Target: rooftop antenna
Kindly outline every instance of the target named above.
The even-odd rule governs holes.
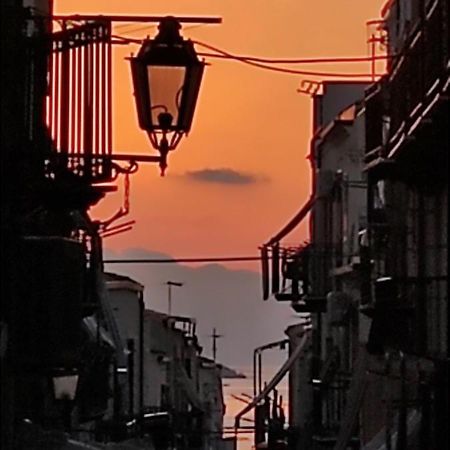
[[[216,362],[217,350],[217,339],[225,336],[218,334],[216,328],[213,328],[212,333],[213,334],[209,336],[212,338],[212,350],[213,358],[214,362]]]

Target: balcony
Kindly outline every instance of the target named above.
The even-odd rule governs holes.
[[[322,296],[318,297],[311,294],[310,283],[310,259],[314,257],[314,252],[310,244],[299,247],[285,248],[279,249],[278,247],[274,253],[272,248],[272,292],[276,300],[282,302],[290,302],[293,309],[297,312],[325,312],[326,308],[326,297]],[[281,277],[281,287],[279,282]]]
[[[423,11],[412,18],[404,17],[394,17],[398,9],[397,2],[389,2],[386,23],[389,34],[389,51],[388,74],[366,93],[367,134],[366,141],[367,154],[365,158],[366,170],[380,178],[398,177],[416,180],[418,177],[425,181],[437,166],[441,167],[443,159],[448,158],[448,150],[447,135],[449,87],[450,83],[449,20],[449,2],[445,0],[430,0],[424,3]],[[410,14],[414,13],[418,8],[411,8]]]

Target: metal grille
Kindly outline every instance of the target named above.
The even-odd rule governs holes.
[[[88,183],[104,182],[112,179],[111,163],[110,159],[112,143],[111,58],[111,22],[95,22],[69,27],[64,21],[62,30],[53,34],[49,72],[49,88],[46,109],[46,118],[58,167],[67,169]]]

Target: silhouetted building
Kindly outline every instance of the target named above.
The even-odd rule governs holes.
[[[367,348],[371,355],[369,375],[361,422],[363,444],[372,449],[396,445],[400,448],[440,449],[448,447],[448,252],[448,233],[449,73],[449,1],[390,1],[383,10],[388,46],[388,73],[366,92],[367,139],[365,160],[369,183],[367,245],[365,287],[362,293],[363,313],[372,320]]]
[[[449,2],[436,0],[411,1],[391,0],[383,9],[383,23],[388,53],[387,74],[371,85],[350,86],[343,91],[343,98],[334,96],[334,103],[326,100],[328,83],[314,101],[315,130],[310,156],[313,172],[312,196],[294,219],[263,247],[263,294],[266,299],[270,290],[278,301],[289,301],[294,310],[312,315],[312,349],[301,370],[295,366],[290,371],[290,424],[295,436],[290,443],[292,449],[363,448],[367,450],[398,449],[434,450],[448,447],[448,217],[449,29]],[[283,248],[279,242],[311,212],[310,241],[297,247]]]

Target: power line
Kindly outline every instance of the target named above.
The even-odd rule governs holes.
[[[193,41],[195,44],[218,53],[226,58],[233,59],[246,64],[267,70],[285,73],[302,75],[334,77],[357,78],[372,76],[367,73],[333,73],[310,71],[306,71],[294,69],[274,67],[271,66],[266,63],[257,62],[258,60],[262,60],[262,58],[244,57],[232,54],[213,46],[197,41]],[[333,62],[331,57],[327,62]],[[334,62],[340,62],[337,57]]]
[[[258,261],[262,260],[260,256],[239,256],[235,257],[227,257],[195,258],[183,258],[161,259],[109,259],[102,261],[106,264],[161,264],[168,263],[166,264],[175,263],[203,263],[226,262],[235,262]]]
[[[198,41],[192,41],[197,45],[202,46],[217,53],[207,53],[201,52],[197,54],[200,56],[228,59],[233,59],[242,60],[267,64],[312,64],[335,63],[349,63],[370,62],[374,60],[384,61],[393,56],[391,55],[362,56],[348,57],[333,57],[311,58],[270,58],[241,55],[236,55]],[[143,39],[132,38],[127,36],[114,35],[113,37],[132,43],[142,43]]]
[[[248,56],[239,56],[233,55],[233,58],[237,58],[247,60],[245,61],[259,62],[267,64],[312,64],[335,63],[346,63],[369,62],[376,60],[387,60],[391,56],[385,55],[379,55],[372,57],[368,56],[346,57],[335,57],[313,58],[267,58]],[[201,52],[197,54],[201,56],[217,58],[230,59],[231,57],[225,54],[211,53],[205,53]]]
[[[320,71],[314,71],[293,69],[285,67],[273,67],[272,64],[308,64],[331,63],[342,63],[369,62],[375,60],[384,60],[388,58],[387,56],[363,57],[348,57],[326,58],[290,59],[275,59],[235,55],[205,43],[197,41],[191,41],[195,44],[208,49],[216,53],[199,53],[200,56],[233,60],[255,67],[266,70],[289,74],[312,76],[350,78],[369,78],[373,74],[365,73],[326,72]],[[133,43],[140,44],[144,40],[117,35],[113,35],[112,37],[124,43]]]

